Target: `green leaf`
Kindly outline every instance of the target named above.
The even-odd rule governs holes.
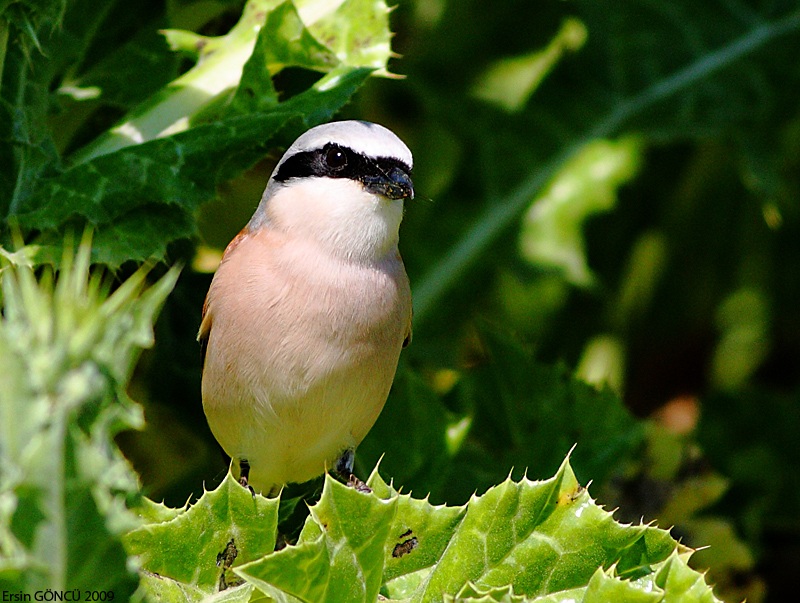
[[[7,1],[0,5],[0,20],[3,24],[3,29],[14,27],[8,41],[15,45],[19,45],[26,55],[42,50],[42,42],[41,38],[61,26],[68,0],[26,0],[24,1]]]
[[[17,208],[16,217],[21,226],[54,232],[77,216],[91,222],[97,229],[95,257],[114,267],[129,259],[144,260],[152,256],[163,257],[168,242],[196,234],[193,214],[197,207],[214,196],[217,183],[250,166],[271,147],[276,136],[287,127],[296,132],[332,115],[370,74],[365,70],[351,70],[320,81],[313,90],[291,100],[279,112],[232,117],[223,121],[196,127],[184,133],[123,149],[76,166],[57,177],[41,182],[36,193]],[[43,244],[54,244],[58,235],[46,234],[39,242]]]
[[[385,72],[388,61],[392,54],[390,44],[392,34],[389,29],[388,16],[391,10],[383,1],[377,2],[373,0],[345,0],[335,11],[309,26],[313,35],[335,54],[343,64],[349,66],[368,67]]]
[[[450,507],[443,505],[432,505],[427,499],[415,499],[409,494],[400,494],[382,480],[376,468],[371,475],[367,483],[377,497],[387,500],[393,498],[397,498],[397,511],[393,519],[384,551],[385,564],[384,573],[384,581],[388,584],[400,577],[406,576],[433,567],[446,549],[456,528],[466,512],[466,506]]]
[[[45,174],[52,173],[58,164],[58,159],[46,121],[49,106],[48,89],[52,75],[51,67],[43,65],[30,66],[22,45],[9,44],[6,52],[0,96],[0,175],[0,214],[4,217],[15,208],[17,201],[25,198],[35,187],[37,179]]]
[[[382,581],[386,543],[391,536],[390,529],[398,507],[396,497],[385,500],[342,485],[327,476],[322,497],[311,513],[296,546],[287,547],[270,556],[237,569],[236,573],[267,594],[276,597],[282,592],[306,601],[372,602],[376,600]]]
[[[691,551],[675,542],[666,531],[647,525],[621,525],[591,499],[587,491],[578,484],[567,459],[553,478],[540,482],[507,480],[461,507],[436,506],[400,493],[374,470],[369,480],[370,493],[340,484],[326,475],[322,497],[311,510],[297,542],[274,551],[279,499],[265,499],[242,488],[230,473],[217,490],[205,493],[193,506],[172,510],[148,501],[138,505],[139,514],[147,523],[136,527],[125,536],[125,547],[142,565],[142,592],[153,599],[169,601],[246,601],[266,596],[282,602],[375,601],[380,595],[388,600],[565,603],[570,600],[645,603],[650,601],[717,602],[701,575],[686,565]]]
[[[253,108],[253,101],[262,108],[274,109],[274,90],[266,80],[286,66],[295,66],[325,71],[346,67],[359,68],[374,68],[370,61],[338,60],[329,48],[316,41],[304,24],[322,22],[335,17],[344,7],[326,3],[296,2],[304,14],[302,21],[292,0],[280,3],[275,0],[249,0],[238,23],[226,35],[212,38],[195,38],[200,50],[197,64],[131,112],[127,118],[75,155],[74,160],[81,162],[139,143],[185,131],[195,124],[218,118],[220,107],[236,92],[235,108],[240,111]],[[383,1],[371,4],[359,18],[368,22],[370,13],[386,11]],[[327,42],[338,45],[349,27],[336,32]],[[345,58],[351,57],[350,41],[346,39],[343,53]],[[169,38],[175,43],[179,32],[172,31]],[[388,22],[385,18],[381,24],[386,27],[388,37]],[[388,49],[382,65],[388,60]],[[367,25],[354,28],[359,31]]]
[[[338,61],[334,53],[327,47],[317,41],[306,26],[293,2],[284,2],[269,14],[266,22],[259,35],[259,40],[263,40],[263,69],[268,73],[275,73],[288,66],[327,71],[337,66]]]
[[[470,437],[457,461],[466,469],[489,465],[526,468],[533,474],[545,474],[555,469],[566,452],[577,443],[573,462],[580,472],[599,483],[605,482],[619,465],[643,440],[643,427],[624,406],[618,396],[608,389],[597,390],[576,378],[563,366],[549,366],[535,361],[531,353],[509,337],[485,328],[480,335],[485,357],[479,367],[465,374],[458,388],[475,413]]]
[[[134,145],[188,130],[195,118],[232,94],[240,82],[243,66],[252,53],[264,17],[277,3],[273,0],[250,0],[246,5],[238,22],[226,35],[207,39],[201,49],[198,63],[134,109],[119,123],[73,155],[72,160],[79,163]]]
[[[470,501],[465,517],[439,562],[412,599],[416,601],[433,601],[443,593],[455,594],[467,581],[484,586],[513,586],[515,594],[539,595],[577,587],[587,582],[598,567],[609,567],[615,563],[627,569],[640,566],[644,560],[655,561],[665,558],[675,546],[666,532],[643,526],[621,526],[613,521],[611,515],[595,505],[577,482],[566,462],[555,477],[545,482],[507,481]]]
[[[645,143],[683,140],[711,132],[726,132],[737,124],[751,123],[780,108],[772,101],[785,86],[786,71],[782,66],[790,62],[792,42],[800,31],[800,11],[792,4],[746,9],[746,18],[723,2],[704,4],[700,14],[697,3],[681,1],[668,8],[636,0],[609,9],[601,3],[580,1],[574,5],[574,15],[588,30],[587,42],[573,60],[561,61],[537,92],[537,102],[528,105],[522,119],[469,105],[460,117],[470,124],[468,131],[481,133],[477,138],[486,151],[464,168],[480,177],[465,194],[484,189],[487,202],[464,223],[461,211],[457,212],[459,227],[454,237],[440,239],[436,261],[425,263],[425,275],[414,283],[415,321],[424,325],[456,286],[475,276],[491,249],[498,247],[530,205],[565,163],[589,142],[637,133]],[[438,106],[451,107],[452,88],[439,91]],[[648,22],[646,42],[639,35],[635,23]],[[455,194],[452,202],[463,208],[463,196]],[[652,49],[677,48],[681,52],[660,52]],[[451,119],[446,110],[435,118]]]
[[[550,366],[537,361],[518,341],[483,325],[480,343],[482,354],[467,371],[443,371],[442,379],[451,381],[441,393],[406,366],[401,366],[386,405],[374,428],[359,448],[358,461],[370,464],[381,458],[381,465],[397,482],[413,488],[417,494],[430,493],[434,502],[464,503],[475,490],[486,489],[497,482],[497,475],[516,467],[519,475],[526,470],[535,475],[548,474],[559,466],[565,454],[577,443],[572,461],[580,475],[590,476],[601,486],[618,471],[644,439],[644,424],[633,417],[617,394],[606,387],[598,389],[573,376],[564,365]],[[412,430],[406,429],[407,424],[417,426]],[[460,412],[450,412],[444,404]]]
[[[112,440],[120,430],[142,425],[140,410],[127,398],[125,388],[140,349],[152,344],[152,321],[178,276],[174,269],[148,290],[144,288],[144,271],[139,271],[110,295],[102,273],[89,274],[90,244],[86,238],[74,256],[67,255],[56,278],[46,270],[38,281],[29,267],[9,266],[2,271],[2,317],[0,321],[0,363],[4,368],[0,392],[0,500],[2,504],[0,534],[0,583],[5,591],[32,592],[49,588],[57,590],[87,589],[111,591],[123,599],[132,595],[138,584],[120,535],[138,523],[125,504],[138,496],[138,480]]]
[[[183,508],[172,508],[162,503],[157,503],[146,497],[142,497],[138,502],[135,508],[132,509],[141,520],[143,524],[151,524],[167,522],[173,519],[188,509],[188,502]]]
[[[14,2],[4,16],[12,22],[12,35],[8,45],[0,45],[0,58],[5,53],[5,61],[0,60],[2,87],[0,91],[0,167],[0,214],[4,217],[33,191],[40,177],[52,175],[60,168],[60,159],[55,148],[54,135],[48,119],[57,105],[50,91],[66,69],[73,69],[83,61],[93,37],[114,2],[95,3],[90,0],[77,0],[71,3],[60,0],[55,2]],[[26,40],[34,40],[35,50]],[[24,41],[16,40],[20,34]],[[60,122],[59,133],[64,124]]]
[[[445,596],[444,601],[447,603],[525,603],[531,600],[523,596],[519,596],[515,595],[511,586],[501,587],[482,588],[468,582],[455,597],[451,595]]]
[[[593,284],[594,278],[589,269],[586,256],[583,232],[584,223],[594,214],[611,211],[616,203],[616,190],[636,174],[641,154],[640,144],[633,139],[629,138],[614,142],[599,140],[589,143],[566,162],[552,181],[532,203],[524,218],[520,241],[521,257],[535,265],[560,270],[568,282],[585,287]]]
[[[190,592],[199,592],[208,595],[216,592],[221,583],[230,583],[229,569],[263,557],[274,550],[276,540],[278,500],[250,494],[230,473],[217,489],[207,492],[194,504],[174,517],[168,517],[162,509],[156,513],[159,521],[145,524],[125,536],[125,544],[130,554],[138,555],[145,570],[161,579],[168,579],[180,584],[180,588],[189,587]],[[148,589],[152,587],[166,588],[169,582],[151,581],[144,586]]]
[[[610,601],[622,601],[634,603],[657,603],[663,600],[663,592],[653,589],[651,584],[647,589],[644,585],[618,579],[613,570],[605,571],[598,569],[590,580],[583,598],[583,603],[600,603]]]
[[[0,120],[0,138],[10,171],[0,174],[0,199],[9,200],[0,210],[24,229],[38,233],[36,243],[42,251],[59,249],[61,229],[70,224],[88,222],[96,231],[94,259],[115,267],[126,261],[163,257],[170,242],[196,235],[195,212],[198,205],[216,196],[216,186],[250,167],[276,146],[287,144],[304,130],[330,118],[348,101],[374,69],[384,67],[389,56],[387,8],[383,2],[346,2],[342,4],[264,0],[250,0],[237,24],[224,36],[203,38],[197,65],[147,98],[119,124],[73,154],[68,169],[62,170],[48,119],[52,107],[49,92],[56,78],[65,76],[53,68],[28,69],[20,56],[10,60],[7,71],[20,70],[19,77],[11,77],[17,87],[2,90],[13,103],[0,104],[8,119]],[[286,65],[322,71],[326,74],[310,87],[279,103],[271,78]],[[123,47],[80,77],[66,79],[62,91],[81,99],[114,65],[112,58],[126,53]],[[149,60],[162,61],[163,48],[144,38],[130,42],[127,53],[143,51]],[[78,114],[59,134],[57,146],[65,147],[85,117]],[[115,103],[115,83],[111,81],[107,99],[97,95],[97,103]],[[82,4],[67,15],[70,23],[79,21]],[[360,22],[344,25],[359,10]],[[86,38],[87,28],[69,32]],[[37,260],[46,261],[44,252]]]
[[[512,113],[522,109],[542,81],[568,51],[573,52],[579,50],[586,40],[587,32],[583,23],[573,18],[568,18],[563,22],[559,31],[543,50],[539,50],[520,56],[500,59],[490,66],[479,78],[473,88],[473,96],[494,103]]]
[[[132,39],[102,55],[86,72],[65,80],[58,91],[62,96],[73,96],[78,104],[93,100],[129,110],[166,85],[177,76],[178,58],[170,49],[157,28],[163,23],[159,19],[149,22],[138,30]],[[148,14],[138,18],[149,18]]]
[[[700,573],[692,569],[688,563],[689,555],[685,552],[675,550],[667,560],[653,568],[656,571],[636,581],[645,589],[651,589],[653,585],[664,591],[663,599],[664,603],[683,602],[714,603],[718,601]]]
[[[690,550],[677,544],[666,531],[645,525],[620,525],[610,514],[594,503],[565,460],[555,477],[541,482],[507,480],[461,507],[436,506],[397,492],[374,471],[368,482],[373,491],[365,494],[326,478],[323,496],[312,511],[296,544],[234,569],[237,575],[277,601],[374,601],[379,592],[389,600],[417,601],[485,601],[521,602],[614,601],[638,603],[665,601],[716,601],[701,575],[687,566]]]
[[[620,579],[613,567],[606,570],[598,568],[590,579],[586,587],[566,590],[532,598],[515,594],[512,587],[503,587],[482,588],[470,583],[463,588],[456,597],[445,597],[445,601],[464,603],[567,603],[577,601],[584,603],[657,603],[678,602],[685,603],[704,602],[711,603],[717,601],[709,587],[703,582],[702,575],[690,568],[687,562],[687,554],[675,552],[665,560],[653,565],[653,571],[645,578],[637,580]]]
[[[170,578],[156,574],[145,573],[140,577],[140,587],[136,594],[141,593],[141,598],[154,601],[162,601],[168,603],[184,603],[204,600],[206,597],[206,593],[200,589],[174,580]]]

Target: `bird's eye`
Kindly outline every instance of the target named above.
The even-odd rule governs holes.
[[[333,147],[327,150],[325,157],[326,162],[329,167],[337,170],[347,166],[347,157],[343,150],[337,147]]]

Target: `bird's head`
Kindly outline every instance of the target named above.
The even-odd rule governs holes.
[[[259,206],[250,223],[250,229],[265,227],[281,229],[289,236],[305,237],[325,246],[332,252],[354,259],[375,260],[396,248],[404,200],[415,197],[411,173],[413,162],[410,150],[394,133],[380,125],[361,121],[339,121],[318,126],[307,131],[292,144],[275,167]]]

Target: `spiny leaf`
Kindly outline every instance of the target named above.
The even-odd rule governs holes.
[[[385,562],[384,581],[389,582],[401,576],[405,576],[434,566],[438,561],[450,542],[454,532],[466,512],[466,506],[454,507],[430,504],[427,499],[415,499],[410,495],[400,494],[382,480],[376,468],[371,475],[367,483],[377,497],[384,499],[397,498],[397,512],[394,516],[384,551]]]
[[[60,230],[70,223],[89,222],[97,231],[94,260],[116,267],[125,261],[163,257],[170,242],[195,235],[195,208],[215,196],[217,184],[241,173],[277,146],[285,145],[306,129],[332,117],[375,69],[384,67],[389,57],[388,10],[383,1],[332,3],[249,0],[238,24],[225,36],[203,39],[199,63],[138,106],[119,124],[70,156],[70,167],[63,171],[48,127],[48,89],[56,72],[39,69],[24,73],[32,78],[29,83],[22,77],[21,90],[7,90],[20,105],[0,103],[0,111],[8,111],[9,132],[0,131],[11,170],[0,182],[9,205],[0,208],[23,228],[41,233],[36,243],[43,252],[60,246]],[[302,92],[280,103],[270,78],[287,65],[321,71],[327,75]],[[27,69],[18,61],[11,65]],[[44,252],[37,260],[48,260]]]
[[[165,521],[145,524],[126,535],[125,544],[130,553],[140,556],[143,567],[149,572],[195,589],[207,595],[216,592],[220,584],[231,578],[227,574],[228,569],[263,557],[274,550],[276,537],[278,500],[250,494],[230,473],[217,489],[207,492],[185,511],[171,518],[162,509],[155,514],[159,517],[166,517]]]
[[[83,240],[76,254],[64,257],[61,270],[56,276],[46,271],[38,279],[29,267],[13,266],[2,271],[3,312],[0,321],[0,363],[4,368],[0,386],[0,410],[3,414],[0,430],[0,583],[5,591],[30,592],[50,588],[55,590],[90,589],[112,591],[119,597],[130,597],[138,584],[120,536],[138,522],[124,504],[138,495],[138,479],[111,439],[122,429],[141,425],[140,410],[126,397],[125,388],[139,349],[152,343],[152,320],[177,279],[177,271],[171,271],[149,290],[144,290],[144,270],[137,273],[110,295],[102,273],[90,273],[90,241]]]
[[[271,596],[287,593],[304,601],[372,602],[376,600],[382,581],[386,543],[389,538],[393,519],[397,511],[397,497],[386,500],[344,486],[326,476],[322,499],[313,507],[297,545],[288,547],[268,557],[237,569],[236,573]]]
[[[717,602],[701,575],[687,566],[690,550],[680,546],[663,530],[645,525],[621,525],[593,501],[576,480],[567,459],[555,477],[541,482],[507,480],[480,496],[474,496],[465,507],[435,506],[399,493],[374,471],[370,478],[371,494],[343,486],[326,475],[323,495],[313,508],[297,543],[234,569],[236,575],[277,601],[374,601],[379,592],[390,600],[419,601],[492,601],[552,603],[574,600],[643,603],[663,601]]]
[[[345,0],[339,8],[310,27],[314,36],[335,53],[343,65],[354,66],[365,66],[385,71],[391,52],[390,42],[391,36],[388,21],[389,9],[385,3],[372,0]]]
[[[639,564],[642,556],[655,561],[667,556],[675,546],[667,533],[643,526],[621,526],[613,521],[611,515],[595,505],[577,482],[566,461],[556,476],[544,482],[507,481],[470,501],[467,512],[443,556],[412,600],[417,602],[434,600],[443,593],[455,594],[467,582],[488,586],[512,585],[516,593],[539,595],[577,587],[587,582],[596,569],[616,563],[628,567]]]
[[[17,218],[21,226],[55,232],[77,215],[98,227],[96,257],[113,267],[128,259],[145,260],[152,256],[163,257],[168,242],[194,235],[193,211],[203,202],[214,196],[217,183],[252,164],[271,147],[277,135],[288,126],[296,132],[310,125],[308,121],[328,118],[346,101],[370,73],[365,70],[352,70],[337,75],[333,86],[324,90],[317,87],[278,112],[234,117],[215,123],[196,127],[185,133],[126,148],[74,167],[56,178],[43,182],[35,194],[19,206]],[[59,237],[46,235],[38,242],[45,243]]]

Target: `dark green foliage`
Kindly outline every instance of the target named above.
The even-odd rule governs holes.
[[[359,452],[361,476],[377,462],[398,488],[455,505],[511,476],[552,476],[567,452],[582,484],[591,479],[603,503],[620,504],[625,517],[665,518],[691,546],[713,545],[695,558],[723,588],[725,600],[763,601],[764,583],[776,601],[794,595],[786,579],[798,571],[796,450],[800,357],[800,276],[797,240],[800,236],[800,74],[795,49],[800,43],[800,11],[794,1],[555,2],[450,0],[402,0],[389,21],[385,7],[371,1],[349,0],[307,27],[300,18],[313,2],[208,2],[24,1],[0,3],[0,233],[6,251],[16,227],[30,245],[9,257],[13,263],[60,261],[64,230],[94,226],[93,260],[115,267],[154,257],[201,262],[231,239],[257,204],[277,152],[308,126],[336,117],[368,118],[393,128],[414,150],[417,200],[407,206],[400,244],[415,293],[415,330],[386,409]],[[131,386],[148,407],[145,434],[121,439],[153,495],[179,502],[225,472],[199,412],[199,356],[192,347],[208,277],[187,270],[167,304],[156,346]],[[617,589],[632,588],[614,573],[640,580],[636,600],[659,600],[651,585],[708,592],[681,555],[666,553],[642,576],[621,566],[580,575],[583,601],[624,600]],[[52,425],[49,444],[66,452],[43,475],[74,471],[66,460],[98,417],[80,413]],[[31,548],[46,514],[38,487],[14,490],[25,506],[10,516],[15,540]],[[102,555],[119,556],[119,533],[108,526],[96,495],[76,491],[77,510],[92,514]],[[9,352],[0,385],[9,400],[29,395],[24,356]],[[461,585],[460,600],[523,601],[503,583]],[[409,598],[419,586],[385,555],[383,594]],[[200,598],[212,581],[190,587],[148,577],[149,592]],[[265,562],[235,597],[248,598],[273,564],[288,563],[289,553]],[[301,555],[316,556],[326,541],[308,526]],[[388,67],[407,76],[403,81],[367,77],[386,72],[390,43],[401,58]],[[373,599],[379,570],[367,564],[366,591]],[[406,563],[440,554],[421,545]],[[149,506],[156,524],[175,513]]]

